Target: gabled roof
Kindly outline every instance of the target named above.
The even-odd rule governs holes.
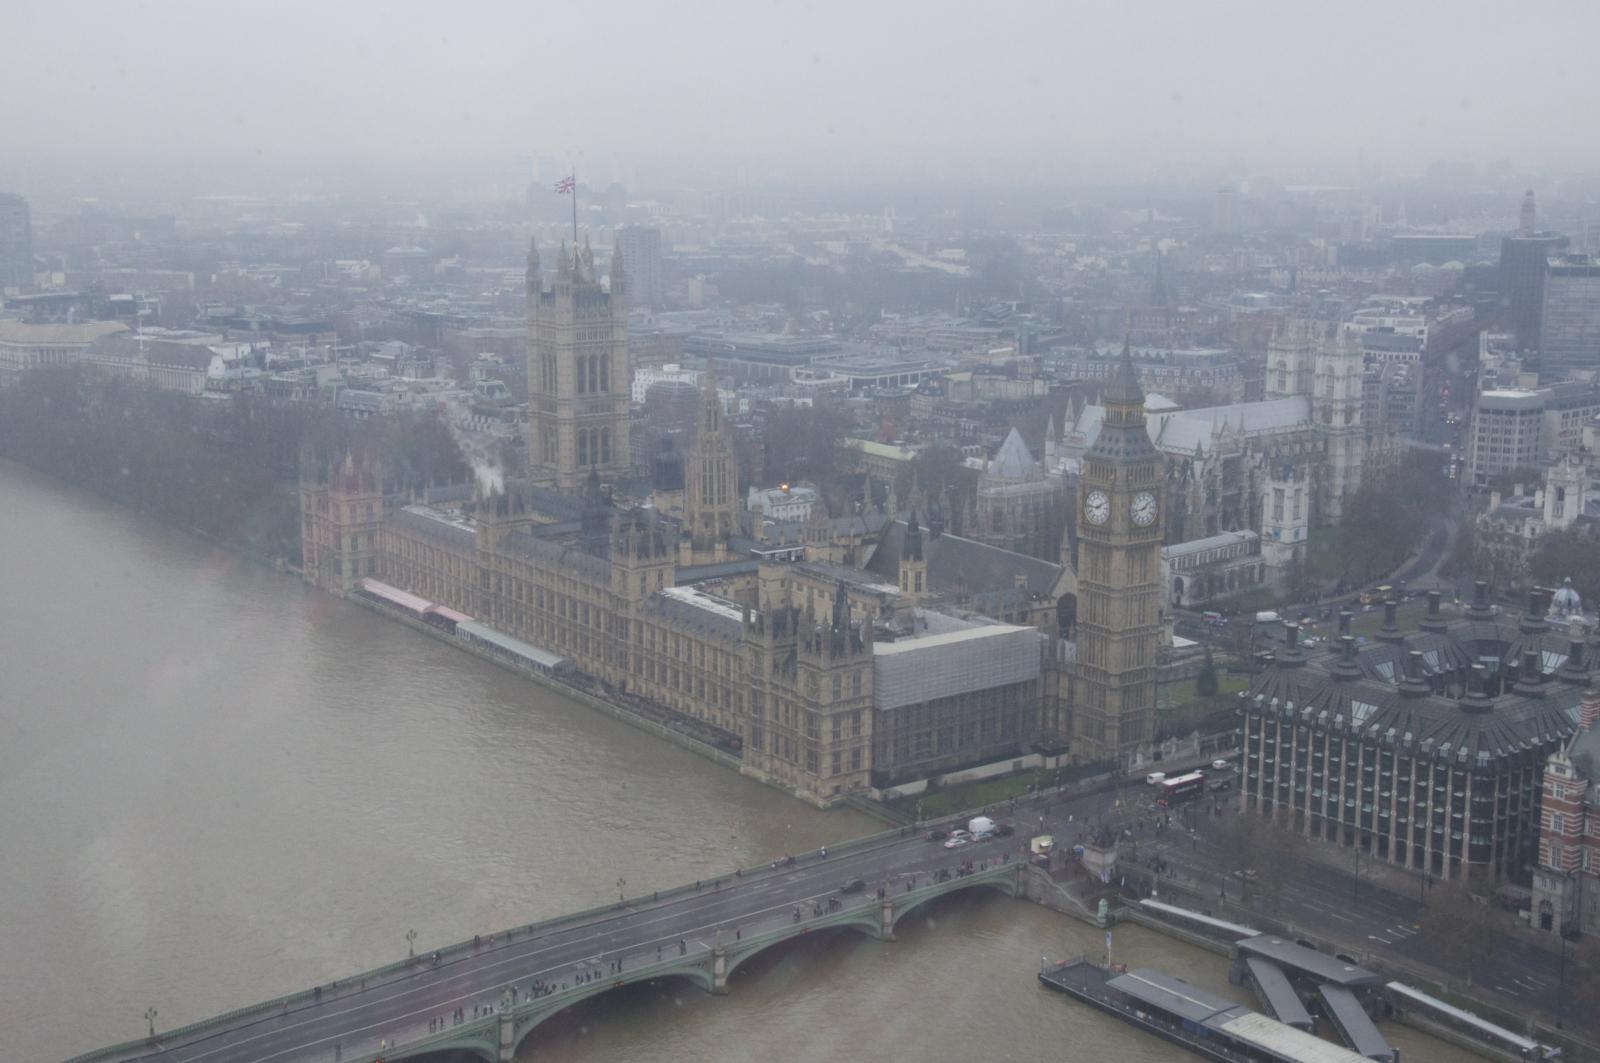
[[[965,592],[975,600],[987,595],[997,596],[996,601],[1011,597],[1006,592],[1015,592],[1015,576],[1020,573],[1026,577],[1026,590],[1031,594],[1049,594],[1062,571],[1058,564],[947,533],[936,536],[923,532],[923,551],[927,566],[928,587],[935,594],[954,594],[958,579],[964,580]],[[866,569],[886,582],[896,584],[907,527],[905,521],[896,521],[887,528]]]
[[[1039,479],[1043,474],[1017,429],[1013,427],[982,476],[986,479],[1016,482],[1021,482]]]

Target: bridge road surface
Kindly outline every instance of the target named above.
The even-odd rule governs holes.
[[[889,839],[877,846],[822,857],[812,851],[788,866],[723,877],[719,888],[707,879],[701,889],[657,902],[635,900],[609,914],[591,915],[570,926],[540,927],[532,934],[502,931],[465,956],[457,954],[434,968],[422,952],[416,963],[363,987],[359,975],[316,1001],[300,1002],[277,1014],[250,1011],[232,1024],[207,1025],[171,1040],[161,1037],[97,1059],[178,1063],[285,1063],[307,1059],[332,1060],[339,1044],[345,1059],[358,1059],[378,1051],[381,1039],[398,1046],[428,1037],[428,1020],[442,1017],[449,1028],[451,1011],[461,1007],[470,1022],[476,1007],[490,1008],[513,985],[525,991],[534,979],[559,985],[588,970],[608,981],[608,961],[623,960],[623,975],[658,960],[675,957],[682,939],[690,956],[710,951],[719,927],[730,946],[736,934],[794,925],[793,909],[802,906],[802,925],[812,917],[812,905],[837,896],[847,908],[879,905],[875,890],[886,885],[889,899],[914,875],[918,886],[933,884],[929,874],[940,867],[954,871],[963,862],[1018,860],[1028,818],[1019,808],[1019,834],[948,850],[909,827],[904,839]],[[867,883],[861,892],[840,896],[840,886],[858,877]]]

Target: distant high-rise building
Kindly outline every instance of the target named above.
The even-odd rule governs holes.
[[[1533,191],[1530,189],[1526,191],[1520,210],[1519,221],[1519,234],[1523,236],[1530,236],[1534,234],[1536,227],[1536,205]]]
[[[11,287],[22,289],[31,287],[33,282],[33,257],[30,215],[27,202],[19,195],[0,192],[0,289]]]
[[[1568,239],[1555,233],[1536,233],[1508,236],[1502,240],[1500,261],[1501,291],[1507,305],[1507,323],[1514,334],[1518,350],[1532,350],[1539,344],[1544,282],[1548,257],[1568,247]]]
[[[1231,185],[1222,185],[1217,189],[1213,206],[1212,232],[1219,234],[1233,234],[1236,230],[1236,189]]]
[[[1551,374],[1556,371],[1600,368],[1600,261],[1586,254],[1569,254],[1548,258],[1544,277],[1540,320],[1539,363],[1542,373]]]
[[[630,283],[631,302],[635,305],[658,307],[662,302],[661,256],[661,232],[656,228],[627,226],[619,230],[616,237],[616,248],[621,251]]]

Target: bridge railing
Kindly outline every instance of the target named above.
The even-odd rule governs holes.
[[[714,878],[654,891],[572,913],[568,913],[434,949],[340,979],[215,1015],[159,1033],[156,1039],[140,1038],[72,1057],[67,1063],[96,1063],[148,1052],[157,1041],[171,1042],[217,1027],[237,1025],[243,1020],[262,1021],[302,1007],[347,995],[372,982],[403,975],[432,966],[431,955],[439,953],[439,967],[504,941],[507,934],[525,938],[554,929],[567,929],[635,907],[707,892],[773,872],[771,861]],[[962,822],[982,809],[973,809],[849,839],[828,847],[830,858],[869,851],[902,841],[931,826]],[[809,861],[819,859],[813,850],[794,859]],[[1069,784],[1056,792],[1063,795],[1075,789]],[[784,872],[789,865],[779,859],[777,871]]]

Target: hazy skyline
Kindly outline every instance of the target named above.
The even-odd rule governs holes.
[[[99,160],[297,164],[310,160],[512,159],[521,154],[573,155],[605,172],[710,170],[827,179],[905,175],[1025,179],[1065,174],[1131,179],[1178,172],[1243,174],[1368,166],[1390,173],[1419,169],[1431,160],[1512,160],[1520,167],[1587,167],[1600,155],[1588,132],[1600,108],[1587,53],[1600,28],[1600,9],[1571,2],[1537,7],[1494,4],[1153,4],[789,3],[604,4],[242,3],[59,4],[14,0],[7,18],[9,60],[0,70],[0,130],[13,179],[32,163]]]

